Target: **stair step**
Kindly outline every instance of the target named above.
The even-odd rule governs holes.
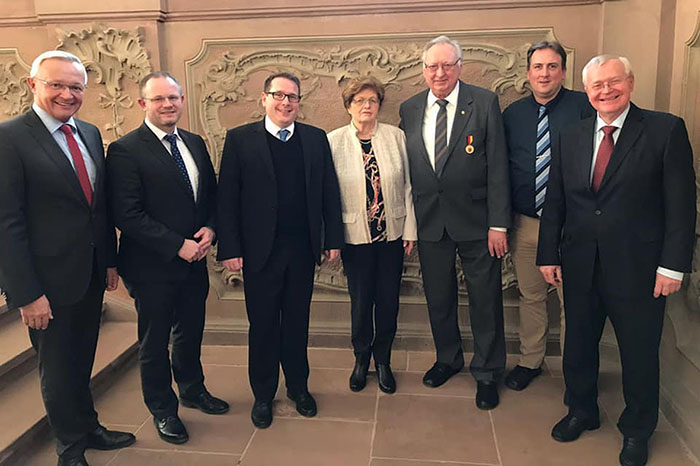
[[[41,395],[38,370],[34,367],[20,375],[12,369],[17,367],[16,361],[21,353],[28,361],[35,361],[35,354],[30,344],[28,350],[24,349],[21,333],[29,343],[26,328],[20,319],[0,328],[0,337],[3,344],[0,353],[1,361],[6,361],[0,368],[15,366],[4,371],[4,375],[0,375],[0,423],[3,427],[0,431],[0,465],[9,464],[26,448],[30,448],[37,435],[45,429],[48,424]],[[138,348],[136,322],[104,319],[101,326],[91,383],[93,390],[103,390],[111,381],[111,375],[135,356]],[[16,352],[14,356],[11,349],[6,348],[6,338],[14,342]]]

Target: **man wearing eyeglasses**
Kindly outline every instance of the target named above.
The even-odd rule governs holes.
[[[457,309],[458,288],[455,267],[455,253],[459,254],[469,295],[471,323],[474,340],[474,354],[469,367],[477,383],[476,406],[481,409],[493,409],[499,402],[497,385],[505,366],[505,349],[501,284],[501,259],[508,250],[506,228],[510,226],[510,203],[506,147],[498,99],[493,92],[460,82],[462,50],[459,44],[444,35],[426,43],[423,55],[423,75],[429,88],[406,101],[400,106],[401,128],[405,131],[418,230],[418,247],[424,286],[437,357],[437,361],[422,379],[427,386],[438,387],[463,368],[464,361]]]
[[[224,414],[230,407],[224,400],[213,397],[205,387],[200,355],[205,316],[205,303],[209,290],[206,257],[215,238],[216,196],[216,182],[213,167],[202,137],[177,127],[183,108],[184,97],[179,83],[170,73],[159,71],[146,75],[140,82],[140,98],[138,102],[145,114],[145,121],[140,127],[114,142],[108,147],[107,168],[111,206],[115,224],[121,231],[118,261],[119,272],[135,302],[138,314],[139,358],[144,400],[153,417],[157,433],[164,441],[180,445],[190,437],[178,414],[178,398],[172,388],[172,374],[178,387],[180,404],[210,414]],[[172,332],[172,355],[167,353]]]
[[[301,415],[311,417],[317,414],[317,405],[308,390],[309,367],[307,353],[309,314],[315,267],[324,249],[329,260],[336,260],[344,241],[339,189],[328,141],[323,130],[296,122],[300,101],[300,81],[293,73],[281,72],[267,76],[261,98],[267,116],[261,121],[237,127],[227,132],[220,170],[218,204],[219,237],[218,258],[229,272],[243,271],[245,297],[249,323],[249,377],[255,400],[251,414],[252,423],[259,428],[267,428],[272,421],[272,402],[277,391],[280,362],[285,375],[287,394]]]
[[[73,117],[81,106],[88,75],[79,58],[63,51],[49,51],[38,56],[33,62],[28,83],[34,97],[32,108],[25,114],[0,125],[0,229],[0,272],[10,308],[19,308],[23,321],[29,328],[29,336],[38,355],[42,394],[49,422],[56,436],[59,465],[86,466],[85,448],[106,450],[124,447],[134,443],[133,434],[108,430],[99,424],[89,386],[97,342],[104,291],[117,289],[116,240],[114,228],[107,214],[103,144],[99,131],[95,126]]]
[[[625,57],[602,55],[589,60],[582,72],[584,88],[597,115],[583,120],[560,133],[561,150],[553,156],[546,201],[540,227],[537,262],[546,281],[555,286],[563,284],[567,326],[563,370],[569,401],[569,413],[552,428],[551,437],[562,442],[573,441],[586,431],[600,427],[598,395],[599,344],[606,318],[610,319],[619,346],[625,406],[617,425],[624,437],[619,459],[622,466],[643,466],[647,460],[649,439],[657,426],[659,403],[659,348],[662,332],[666,297],[680,290],[684,273],[690,272],[695,239],[696,193],[692,151],[683,119],[669,114],[641,109],[630,102],[635,80],[629,60]]]

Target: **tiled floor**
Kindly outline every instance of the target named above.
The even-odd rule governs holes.
[[[320,414],[313,419],[301,418],[281,390],[274,407],[275,419],[267,430],[255,430],[249,417],[252,400],[247,378],[246,347],[203,347],[206,381],[209,391],[231,402],[231,412],[221,416],[208,416],[192,409],[181,408],[180,414],[190,433],[190,442],[179,446],[168,444],[158,438],[149,415],[141,399],[138,370],[134,366],[96,402],[101,421],[108,426],[135,432],[138,440],[132,447],[116,452],[88,451],[87,456],[92,466],[217,466],[232,465],[255,466],[297,465],[310,466],[436,466],[440,465],[569,466],[616,465],[621,439],[614,423],[621,409],[620,378],[614,364],[602,364],[601,385],[602,426],[599,430],[585,433],[578,441],[566,445],[550,439],[550,428],[566,412],[562,402],[563,385],[559,358],[547,358],[547,371],[522,393],[501,388],[501,404],[489,413],[475,408],[475,383],[468,373],[460,373],[438,390],[427,388],[421,384],[422,373],[434,362],[432,353],[395,351],[392,364],[397,376],[398,390],[393,396],[380,393],[373,374],[367,387],[361,393],[352,393],[347,386],[353,359],[350,350],[310,349],[311,374],[310,389],[317,399]],[[651,444],[650,466],[680,466],[700,464],[690,455],[663,417]],[[52,465],[56,462],[51,441],[47,439],[23,465]],[[509,358],[509,367],[515,363],[515,358]]]

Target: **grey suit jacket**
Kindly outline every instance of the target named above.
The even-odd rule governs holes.
[[[439,241],[445,230],[454,241],[466,241],[486,239],[489,227],[509,227],[511,222],[510,190],[507,152],[500,108],[495,94],[487,90],[460,82],[458,104],[449,141],[448,151],[435,171],[430,163],[423,138],[423,123],[429,90],[423,91],[404,102],[400,107],[401,127],[405,132],[419,239],[425,241]],[[471,155],[465,150],[470,140],[474,150]]]

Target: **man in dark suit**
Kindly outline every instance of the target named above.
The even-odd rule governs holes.
[[[496,95],[484,89],[460,82],[462,52],[459,44],[443,35],[427,43],[423,55],[423,74],[429,89],[407,100],[400,106],[401,128],[405,131],[416,215],[418,224],[419,254],[430,319],[438,360],[423,378],[424,385],[439,387],[464,366],[457,310],[457,283],[455,267],[455,251],[460,256],[469,295],[471,323],[474,337],[474,356],[469,367],[477,383],[476,405],[481,409],[493,409],[498,403],[497,385],[505,366],[505,350],[501,280],[501,258],[507,251],[506,229],[510,224],[510,203],[507,156],[501,113]]]
[[[73,117],[82,104],[87,76],[84,66],[75,55],[51,50],[42,54],[33,62],[28,83],[35,97],[31,111],[0,125],[0,229],[0,274],[10,309],[19,306],[23,322],[28,326],[31,342],[38,354],[42,393],[49,421],[56,435],[59,465],[85,466],[84,448],[111,449],[123,447],[135,442],[132,434],[107,430],[99,424],[89,387],[99,328],[104,290],[115,290],[118,284],[115,231],[107,214],[105,190],[103,145],[99,131],[95,126]]]
[[[272,421],[272,402],[277,391],[280,362],[285,375],[287,396],[295,402],[297,411],[305,417],[315,416],[317,409],[315,401],[308,391],[309,368],[307,354],[309,314],[315,267],[323,248],[330,260],[336,260],[344,241],[339,188],[326,135],[321,129],[295,122],[301,97],[299,80],[294,74],[282,72],[271,75],[265,81],[261,99],[267,115],[263,121],[241,126],[227,132],[220,171],[218,204],[219,234],[218,258],[229,271],[243,270],[245,298],[249,322],[249,377],[255,400],[251,415],[255,427],[266,428]]]
[[[598,347],[606,317],[610,319],[619,344],[626,406],[617,425],[625,437],[619,460],[623,466],[634,466],[646,464],[649,438],[657,425],[659,398],[659,349],[666,296],[679,290],[684,272],[690,272],[695,226],[695,187],[692,154],[684,122],[673,115],[640,109],[629,102],[635,81],[629,62],[625,57],[604,55],[593,58],[583,69],[583,82],[590,101],[598,115],[562,131],[560,138],[561,152],[553,158],[544,212],[541,223],[537,261],[547,282],[559,286],[563,282],[567,327],[563,367],[569,399],[569,413],[552,429],[552,437],[563,442],[575,440],[584,431],[599,428],[599,412],[597,403]]]
[[[203,139],[199,136],[176,127],[183,110],[184,98],[180,84],[168,72],[153,72],[141,79],[139,104],[146,113],[143,125],[111,144],[108,149],[107,165],[110,199],[115,224],[121,231],[118,261],[118,268],[131,295],[134,299],[138,313],[139,356],[144,400],[154,419],[159,436],[165,441],[178,444],[188,441],[188,434],[178,415],[178,400],[172,388],[171,368],[178,387],[180,401],[184,406],[196,408],[208,414],[223,414],[230,408],[226,402],[212,396],[205,387],[200,355],[205,316],[205,303],[209,289],[206,256],[215,237],[216,183],[213,167]],[[172,367],[167,348],[172,331]]]

